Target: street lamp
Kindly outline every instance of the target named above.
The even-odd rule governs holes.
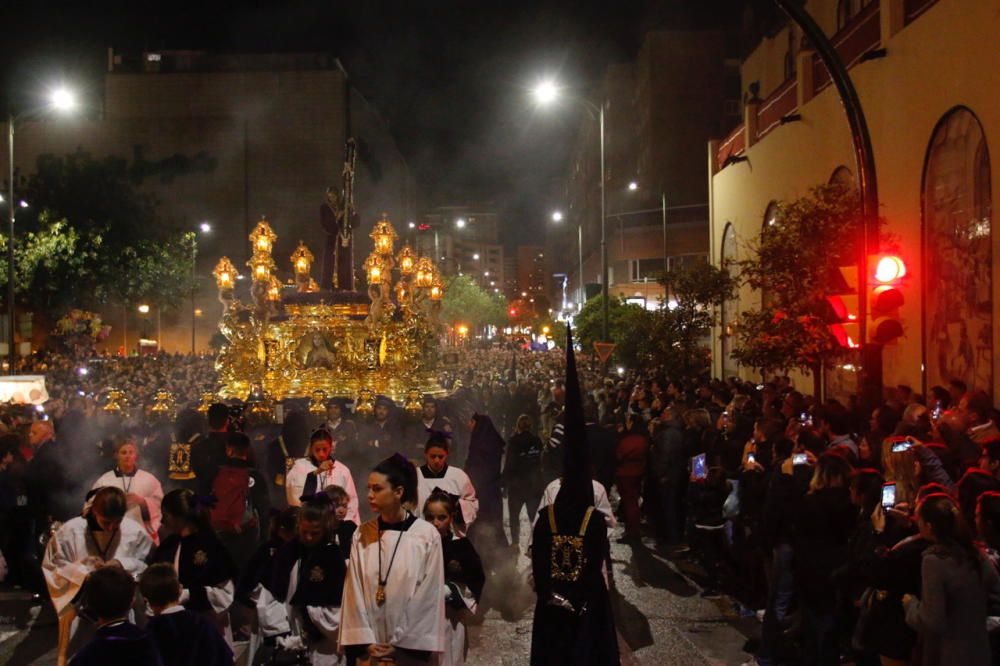
[[[15,127],[17,123],[32,116],[51,110],[66,113],[73,111],[77,106],[77,101],[73,92],[62,86],[51,90],[47,104],[27,109],[16,115],[11,110],[8,114],[8,139],[9,179],[8,184],[9,232],[7,248],[8,270],[7,300],[8,312],[8,368],[11,375],[16,373],[15,331],[14,236],[16,201],[14,187],[14,151]],[[22,200],[19,207],[27,208],[28,204]]]
[[[629,192],[630,191],[636,191],[638,188],[638,183],[635,181],[630,181],[628,185]]]
[[[459,218],[455,220],[455,224],[456,228],[461,229],[465,228],[465,227],[467,223],[465,219],[463,218]]]
[[[581,310],[584,302],[585,292],[584,282],[583,263],[582,223],[577,225],[578,247],[578,302]],[[563,219],[563,214],[559,211],[555,211],[552,215],[552,220],[557,223]],[[564,304],[565,302],[565,294],[564,296]]]
[[[195,302],[197,285],[196,266],[197,244],[197,237],[196,235],[191,238],[191,292],[190,296],[191,304],[191,353],[193,356],[196,352],[196,320],[200,311],[195,306]],[[199,232],[206,235],[212,232],[212,225],[207,221],[202,221],[199,226]]]
[[[478,261],[480,258],[480,254],[478,253],[474,253],[473,256],[473,260]]]
[[[605,165],[605,106],[603,102],[598,106],[583,98],[576,98],[599,123],[600,190],[601,212],[601,273],[602,295],[602,337],[603,341],[609,341],[609,300],[607,238],[606,233]],[[543,80],[537,84],[533,90],[534,99],[539,106],[548,106],[557,100],[560,94],[560,87],[553,80]]]

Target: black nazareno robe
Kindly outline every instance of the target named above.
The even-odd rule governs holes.
[[[608,588],[602,573],[602,565],[609,548],[606,526],[600,513],[594,510],[582,538],[582,553],[584,558],[575,581],[560,579],[553,575],[553,558],[557,565],[566,563],[565,554],[558,547],[553,551],[554,537],[579,537],[585,508],[563,510],[559,506],[555,510],[556,531],[551,529],[548,509],[540,511],[533,531],[532,568],[537,598],[533,622],[531,666],[606,666],[620,663]],[[572,603],[573,611],[550,604],[553,592]]]

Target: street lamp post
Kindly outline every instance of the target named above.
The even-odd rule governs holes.
[[[11,109],[8,113],[8,153],[9,167],[8,196],[9,222],[7,252],[8,269],[7,274],[8,344],[8,370],[12,376],[16,371],[15,328],[15,298],[14,267],[15,258],[14,249],[16,205],[14,177],[15,170],[14,159],[15,126],[17,122],[48,108],[66,112],[76,109],[77,103],[73,94],[65,88],[57,88],[51,92],[49,102],[45,107],[29,109],[15,115]]]
[[[192,238],[191,249],[191,291],[190,295],[191,307],[191,353],[193,356],[196,352],[196,326],[197,310],[195,301],[197,284],[196,269],[197,237],[195,234]],[[202,222],[199,226],[200,233],[209,234],[212,230],[211,224],[207,222]]]
[[[601,273],[602,295],[602,341],[609,341],[609,292],[608,275],[609,271],[607,247],[606,222],[605,169],[605,105],[603,100],[599,106],[583,98],[575,98],[597,119],[599,126],[599,162],[601,226]],[[554,102],[560,95],[560,88],[553,81],[548,80],[538,83],[534,88],[533,92],[536,103],[542,106],[547,106]]]

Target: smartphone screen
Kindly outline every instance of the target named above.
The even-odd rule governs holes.
[[[702,453],[691,458],[692,470],[692,476],[697,479],[704,479],[707,477],[706,454]]]
[[[793,454],[792,459],[793,465],[804,465],[808,464],[808,456],[804,453],[796,453],[798,454]]]
[[[892,443],[891,452],[896,453],[903,452],[911,449],[911,442],[905,440]]]
[[[884,508],[888,509],[894,507],[896,501],[895,497],[896,485],[895,483],[885,483],[882,487],[882,492],[881,503]]]
[[[756,462],[755,455],[754,453],[749,453],[747,458],[749,463],[754,463]]]

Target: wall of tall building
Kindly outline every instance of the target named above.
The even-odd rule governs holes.
[[[609,261],[609,292],[632,298],[646,297],[651,304],[665,297],[651,266],[680,261],[679,256],[708,253],[707,187],[704,176],[708,168],[704,141],[720,133],[739,112],[738,71],[728,57],[726,36],[720,31],[667,31],[648,32],[635,62],[610,66],[594,98],[606,103],[605,134],[606,235]],[[595,118],[584,115],[566,178],[564,218],[560,224],[547,226],[546,251],[549,295],[553,303],[562,303],[562,282],[551,279],[553,273],[567,274],[567,298],[579,307],[581,293],[598,289],[601,281],[600,240],[601,236],[599,128]],[[668,234],[664,242],[661,210],[665,193],[668,210]],[[579,257],[582,225],[582,263]]]

